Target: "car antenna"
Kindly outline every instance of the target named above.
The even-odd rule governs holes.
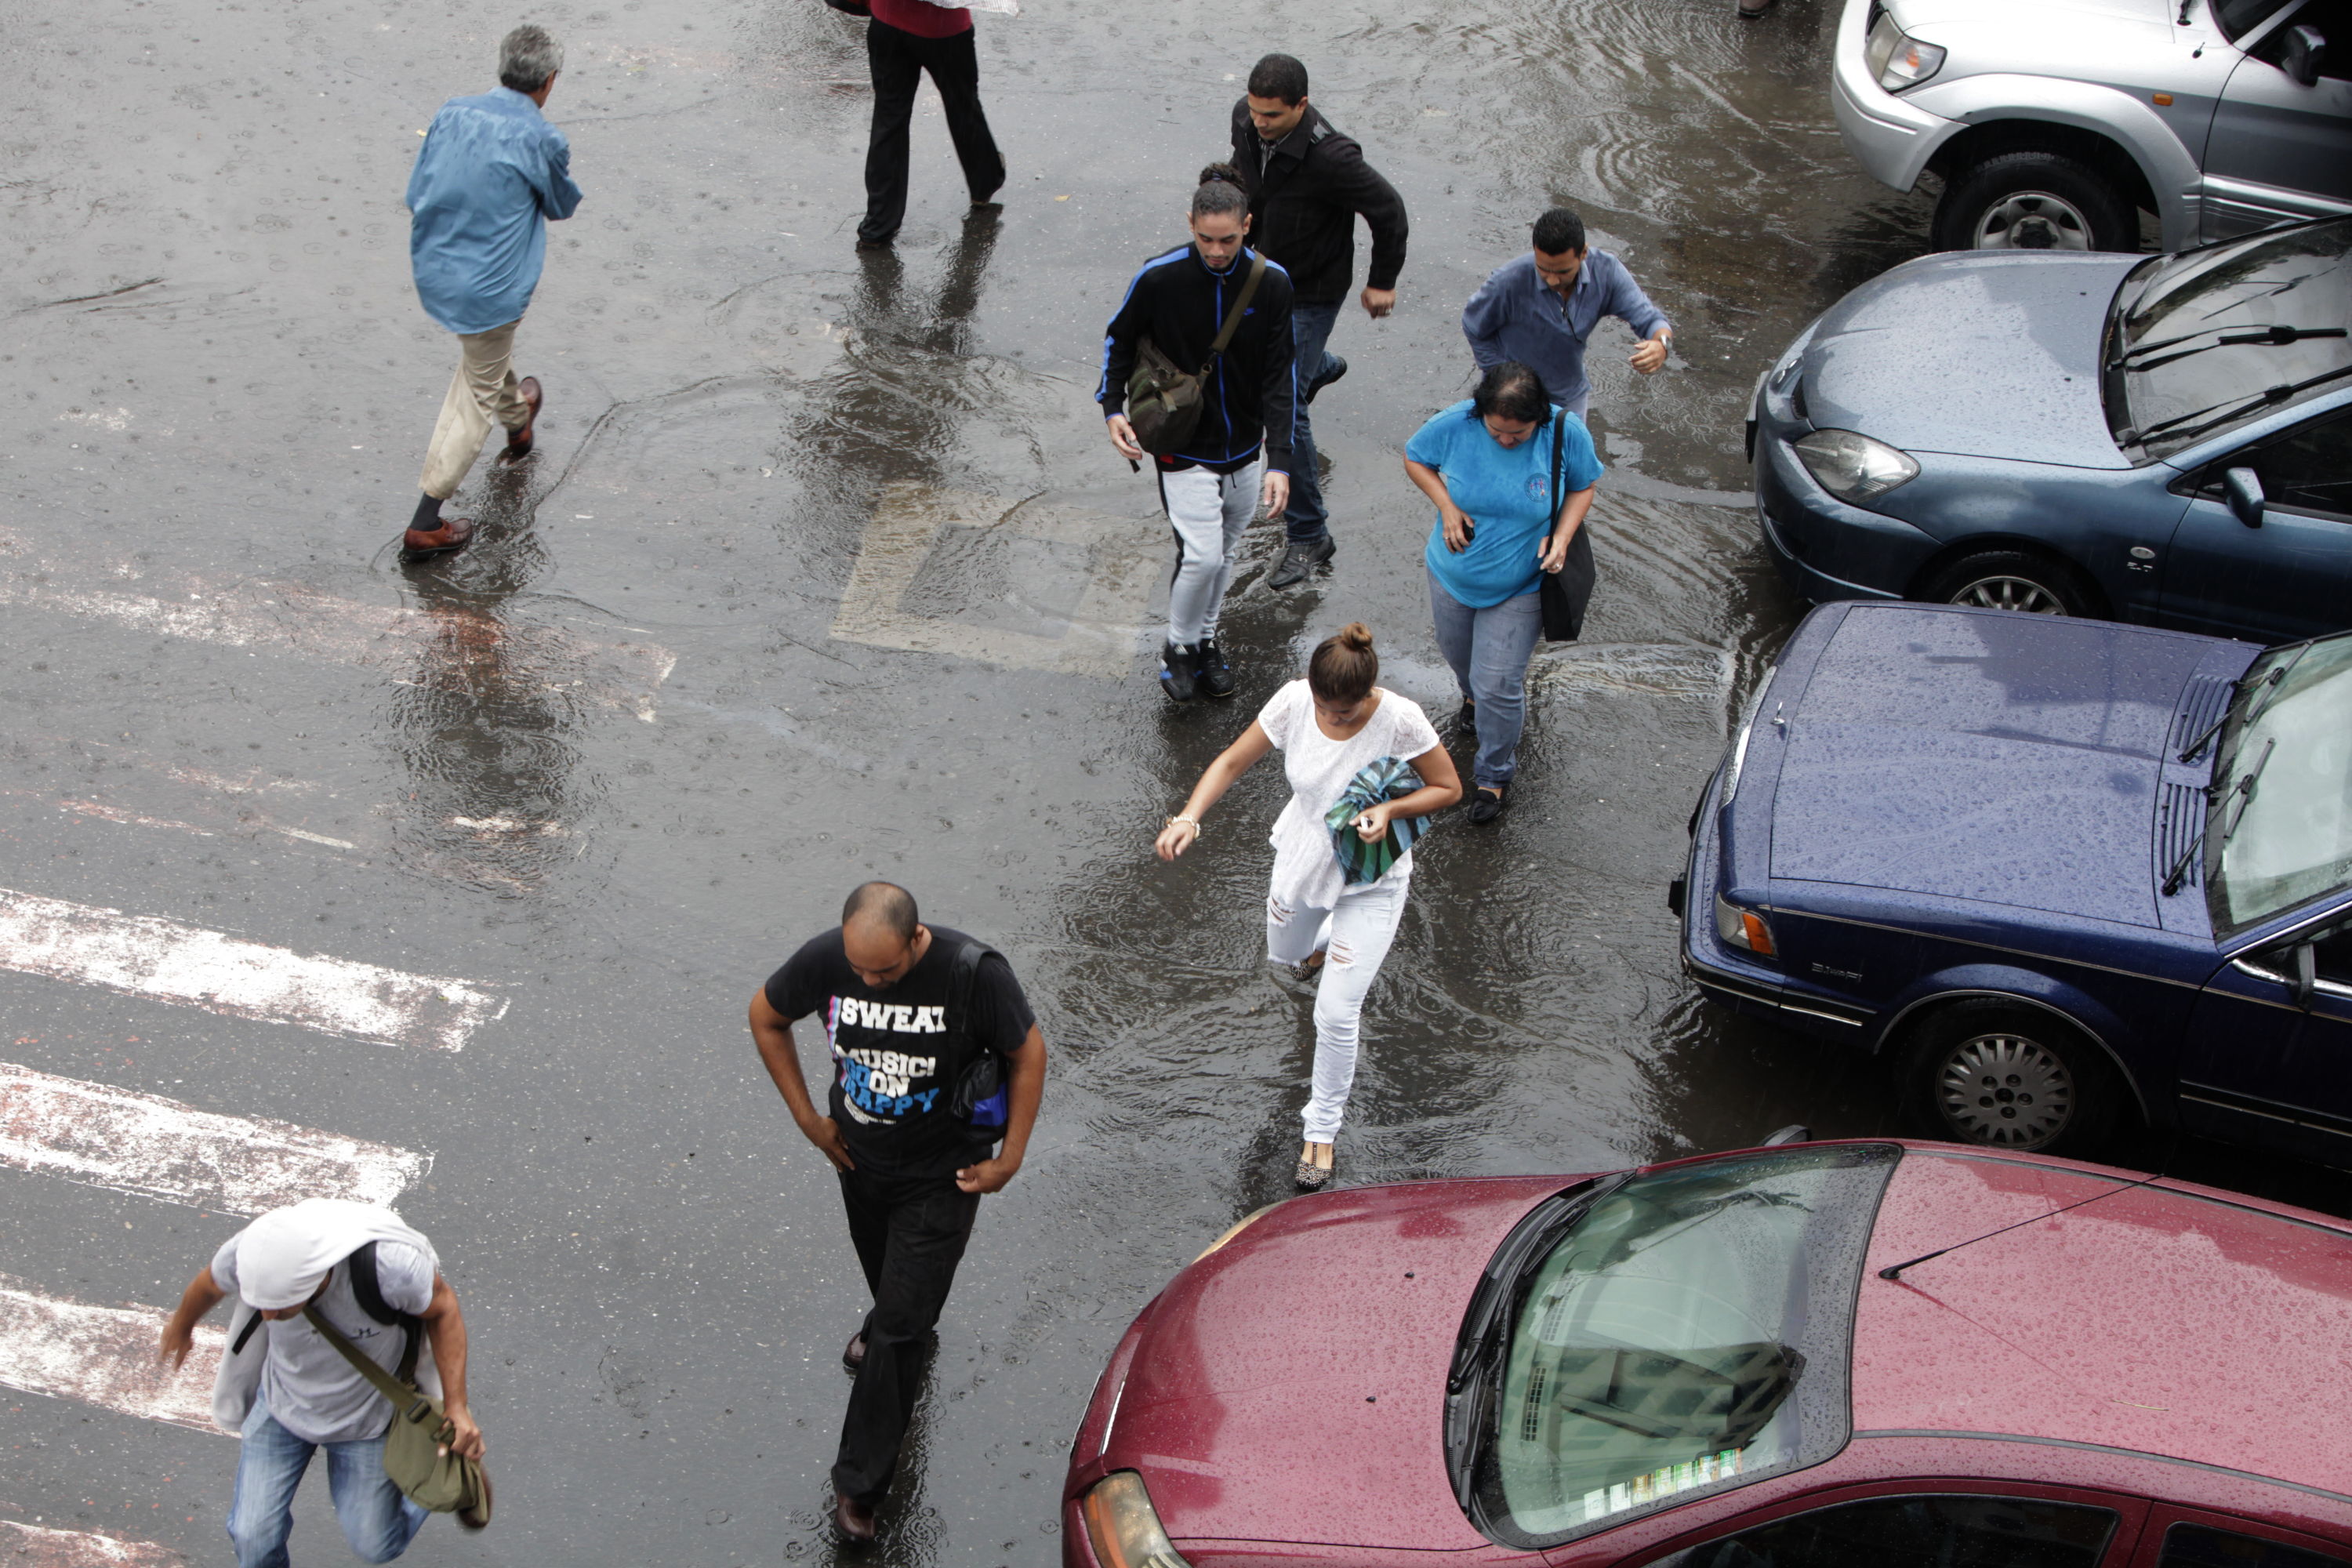
[[[2053,1210],[2040,1214],[1953,1245],[1881,1269],[1878,1278],[1895,1282],[1906,1269],[2014,1229],[2043,1220],[2116,1194],[2163,1179],[2164,1173],[2159,1172]]]

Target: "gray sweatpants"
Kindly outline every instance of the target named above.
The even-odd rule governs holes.
[[[1257,510],[1263,484],[1264,457],[1234,473],[1221,475],[1199,466],[1158,473],[1163,504],[1177,541],[1177,559],[1169,598],[1169,641],[1186,647],[1213,637],[1243,536]]]

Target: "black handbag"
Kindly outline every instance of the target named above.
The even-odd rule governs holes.
[[[1598,578],[1591,541],[1591,525],[1590,510],[1570,542],[1560,572],[1540,572],[1538,595],[1543,637],[1549,642],[1579,640],[1590,601]],[[1555,418],[1551,472],[1549,491],[1555,527],[1562,500],[1559,492],[1563,461],[1564,424],[1567,415],[1564,410]]]

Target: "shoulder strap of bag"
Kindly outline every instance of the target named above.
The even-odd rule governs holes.
[[[948,990],[949,1028],[969,1038],[972,1035],[969,1026],[970,1005],[979,967],[987,957],[995,956],[994,951],[978,939],[967,938],[959,947],[952,959]]]
[[[1558,526],[1561,499],[1559,492],[1562,474],[1565,412],[1564,406],[1556,416],[1553,431],[1554,439],[1549,493],[1551,504],[1551,514],[1547,522],[1547,533]]]
[[[355,1300],[371,1318],[382,1324],[402,1328],[405,1339],[398,1375],[403,1382],[413,1383],[421,1351],[422,1319],[392,1307],[382,1295],[377,1269],[376,1243],[371,1240],[352,1254],[346,1261]]]
[[[404,1409],[422,1396],[417,1389],[396,1381],[371,1358],[361,1352],[312,1306],[305,1306],[303,1316],[319,1333],[349,1362],[355,1370],[399,1409]]]
[[[1211,363],[1226,351],[1268,265],[1263,254],[1253,252],[1252,266],[1240,292],[1230,308],[1210,350],[1209,360]],[[1202,374],[1209,367],[1204,363]]]

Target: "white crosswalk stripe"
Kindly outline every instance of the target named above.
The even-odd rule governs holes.
[[[220,1433],[211,1417],[211,1388],[227,1338],[224,1328],[199,1326],[194,1350],[182,1370],[168,1373],[158,1363],[157,1352],[167,1313],[151,1307],[109,1307],[41,1295],[20,1280],[0,1274],[0,1386],[75,1401],[205,1432]]]
[[[389,1205],[429,1170],[430,1156],[277,1121],[215,1114],[160,1097],[49,1075],[0,1061],[0,1165],[191,1206],[250,1215],[316,1196]]]
[[[90,1532],[60,1530],[0,1519],[0,1568],[186,1568],[186,1558],[164,1546]]]
[[[306,954],[179,922],[0,889],[0,968],[91,984],[227,1015],[285,1023],[379,1044],[462,1049],[475,1029],[503,1014],[507,1001],[457,979],[422,976],[331,956]]]

